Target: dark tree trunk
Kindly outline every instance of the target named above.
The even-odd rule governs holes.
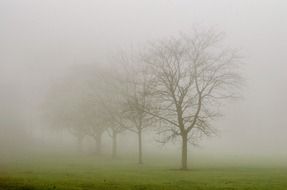
[[[95,138],[96,144],[96,153],[97,155],[101,155],[101,147],[102,133],[98,133],[100,134],[96,134]]]
[[[183,170],[187,170],[187,144],[188,146],[187,134],[183,134],[182,136],[181,134],[182,140],[182,150],[181,165],[181,169]]]
[[[112,153],[112,157],[115,158],[117,157],[117,133],[114,129],[113,131],[112,138],[113,138],[113,142]]]
[[[143,164],[142,157],[142,129],[139,129],[138,132],[138,164]]]

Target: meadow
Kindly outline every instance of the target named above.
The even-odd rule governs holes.
[[[287,168],[277,167],[261,167],[249,165],[230,165],[224,166],[224,164],[206,166],[203,164],[193,165],[191,170],[185,171],[177,170],[177,165],[172,165],[171,162],[166,162],[164,157],[151,158],[146,158],[145,164],[141,165],[136,164],[132,158],[128,159],[118,159],[114,160],[108,157],[83,156],[67,155],[40,155],[36,156],[27,156],[24,158],[1,161],[0,170],[0,190],[94,190],[117,190],[173,190],[177,189],[188,190],[287,190]]]

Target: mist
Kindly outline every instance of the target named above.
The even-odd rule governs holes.
[[[44,106],[51,88],[64,80],[78,68],[92,65],[96,68],[101,67],[114,67],[111,61],[122,50],[137,49],[147,43],[177,35],[183,32],[187,34],[196,26],[204,28],[211,28],[224,34],[224,44],[237,48],[242,59],[242,73],[244,80],[240,99],[225,105],[222,112],[223,116],[211,123],[218,131],[215,136],[201,139],[198,146],[189,146],[188,150],[191,157],[199,157],[221,160],[236,159],[257,162],[271,163],[286,166],[287,122],[286,114],[287,96],[287,63],[287,55],[285,51],[287,47],[287,17],[286,12],[287,2],[279,0],[274,1],[266,0],[243,0],[239,1],[221,0],[217,1],[207,0],[146,0],[142,1],[126,0],[119,1],[113,0],[80,1],[76,0],[52,0],[48,1],[40,0],[1,0],[0,5],[0,84],[1,88],[0,99],[0,153],[3,159],[10,159],[16,152],[18,160],[22,158],[17,153],[27,152],[32,153],[54,152],[69,153],[77,151],[76,140],[66,129],[61,132],[54,131],[44,115]],[[147,130],[143,137],[144,157],[166,155],[180,160],[179,153],[180,144],[176,142],[163,145],[156,142],[157,136],[153,130]],[[122,157],[127,154],[137,155],[136,135],[126,131],[118,137],[118,154]],[[92,155],[95,149],[95,145],[93,139],[89,137],[83,141],[83,155]],[[111,151],[111,141],[108,133],[103,135],[102,150],[104,155],[109,155]]]

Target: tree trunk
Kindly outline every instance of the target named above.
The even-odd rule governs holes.
[[[139,129],[138,134],[138,164],[143,164],[142,157],[142,129]]]
[[[182,140],[182,150],[181,169],[183,170],[187,170],[187,146],[188,142],[187,141],[187,134],[183,134],[182,136],[181,134]]]
[[[113,138],[113,142],[112,153],[112,157],[115,158],[117,157],[117,133],[114,129],[113,131],[112,138]]]
[[[96,153],[97,155],[101,155],[101,147],[102,133],[98,133],[100,134],[96,134],[95,138],[96,144]]]

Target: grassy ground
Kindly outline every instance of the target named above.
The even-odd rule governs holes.
[[[46,155],[46,158],[38,157],[6,161],[1,163],[0,168],[0,190],[50,190],[54,189],[63,190],[88,190],[97,189],[104,190],[108,189],[112,190],[116,189],[145,190],[173,190],[177,189],[190,190],[259,190],[287,190],[287,169],[271,168],[233,167],[209,167],[209,168],[198,166],[189,171],[181,171],[171,168],[177,168],[166,163],[160,158],[147,160],[146,164],[140,166],[134,163],[133,160],[122,160],[124,159],[112,160],[109,158],[96,158],[92,156],[79,157],[73,156],[52,156]]]

